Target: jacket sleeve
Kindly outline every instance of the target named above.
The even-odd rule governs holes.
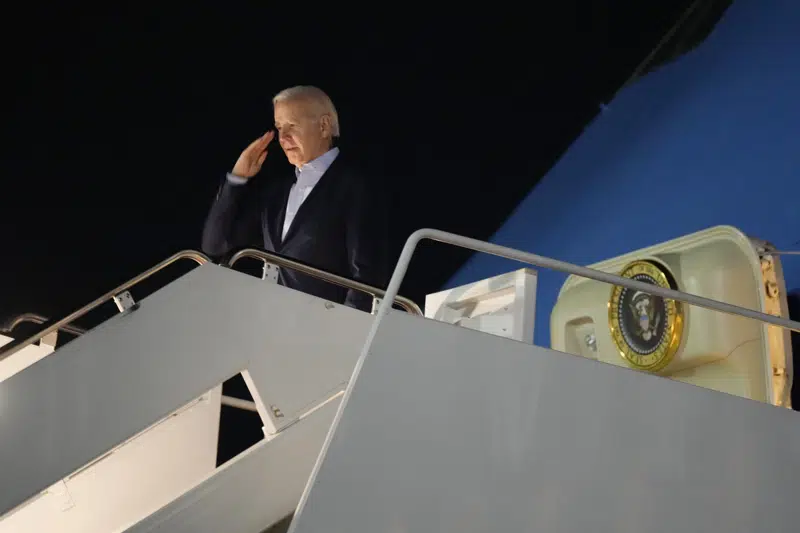
[[[257,243],[258,235],[254,235],[259,229],[260,215],[253,205],[253,198],[252,183],[234,183],[227,177],[219,189],[205,222],[202,237],[202,250],[211,257],[221,256],[236,248]]]
[[[389,233],[387,207],[377,187],[360,182],[355,185],[346,223],[345,237],[349,274],[354,280],[383,289],[388,281],[388,239]],[[372,296],[357,290],[349,290],[345,301],[346,305],[369,312],[372,307]]]

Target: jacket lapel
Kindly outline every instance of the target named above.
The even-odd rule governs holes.
[[[282,248],[288,244],[307,220],[320,206],[323,199],[327,196],[325,190],[332,186],[339,169],[338,163],[339,157],[336,158],[320,179],[309,195],[301,205],[281,245]],[[279,236],[282,231],[289,191],[287,189],[282,208]]]
[[[266,248],[278,252],[281,247],[283,222],[284,223],[288,198],[294,180],[293,176],[290,178],[280,179],[272,191],[267,191],[266,208],[263,215],[264,219],[263,226],[266,239],[269,239],[271,246],[267,244]]]

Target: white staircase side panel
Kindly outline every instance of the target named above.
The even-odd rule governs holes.
[[[156,510],[207,476],[216,466],[221,390],[219,385],[142,432],[86,467],[60,480],[0,519],[0,533],[38,533],[44,531],[56,533],[107,533],[120,530],[120,526]],[[42,342],[26,347],[0,362],[0,381],[5,380],[53,353],[53,347]],[[0,347],[12,341],[10,337],[0,336]]]
[[[287,428],[268,440],[262,441],[222,467],[215,475],[160,510],[127,529],[127,533],[167,532],[172,533],[217,533],[221,532],[260,533],[290,514],[295,510],[341,399],[340,394],[298,423]]]
[[[796,532],[797,495],[800,491],[800,413],[648,374],[421,318],[392,312],[381,321],[357,379],[349,385],[340,416],[289,530],[296,533],[408,532],[417,531],[502,532],[522,531],[622,533],[709,533]]]
[[[216,467],[221,390],[218,386],[143,432],[99,460],[58,482],[11,513],[0,519],[0,533],[110,533],[123,530],[126,525],[154,512],[210,475]]]
[[[372,321],[372,316],[208,263],[197,268],[143,300],[138,309],[117,316],[0,383],[0,467],[0,510],[3,514],[239,372],[246,371],[257,388],[262,411],[267,410],[275,424],[265,423],[272,433],[294,422],[303,412],[341,389],[349,378]]]

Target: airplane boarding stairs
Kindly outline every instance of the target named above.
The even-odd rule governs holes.
[[[793,411],[389,309],[417,243],[422,238],[440,240],[750,318],[800,331],[796,322],[512,250],[431,230],[422,230],[411,237],[375,317],[206,262],[133,306],[123,297],[120,314],[0,382],[0,512],[0,531],[46,489],[211,391],[239,372],[245,373],[264,426],[265,439],[221,467],[187,475],[170,500],[139,506],[109,531],[261,532],[297,509],[290,532],[531,531],[712,532],[797,531],[793,516],[800,487],[800,425]],[[25,350],[0,348],[0,364]],[[48,334],[74,319],[68,317],[44,331]],[[126,497],[146,501],[146,491]]]

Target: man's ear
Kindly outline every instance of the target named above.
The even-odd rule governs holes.
[[[332,138],[332,133],[331,120],[330,116],[326,114],[321,116],[319,122],[323,138]]]

